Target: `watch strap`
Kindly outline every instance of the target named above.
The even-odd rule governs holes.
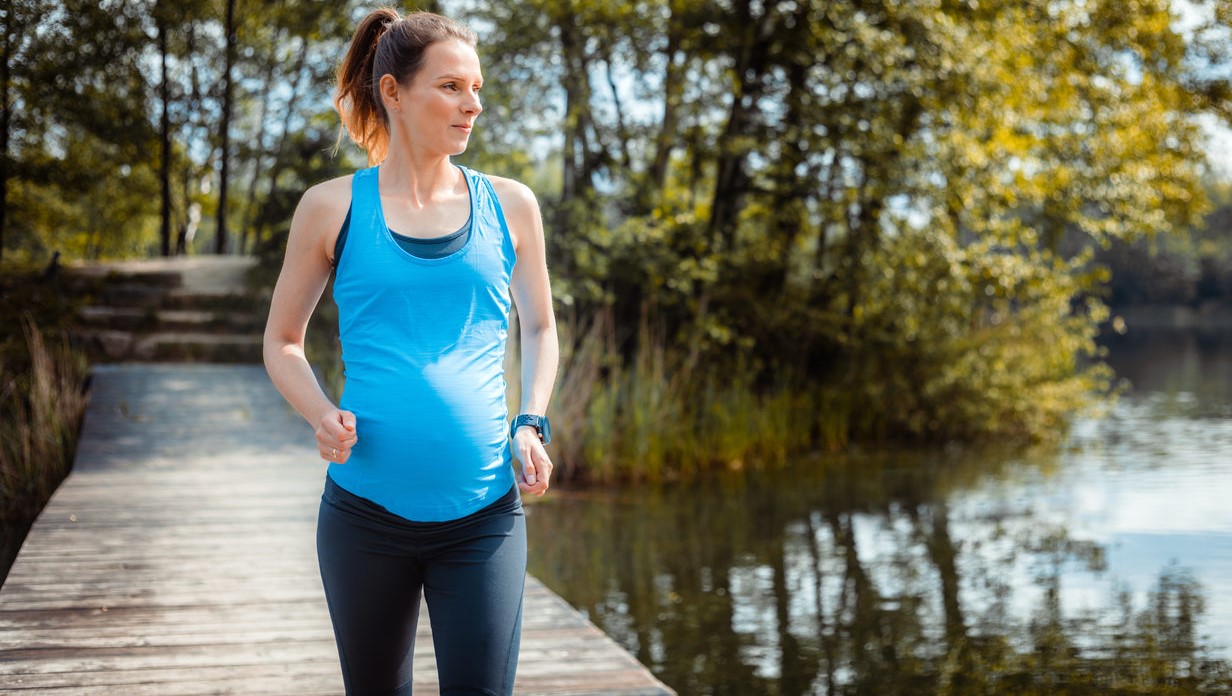
[[[510,437],[513,437],[518,429],[523,426],[529,426],[534,428],[540,440],[546,445],[547,441],[544,436],[544,421],[546,421],[546,417],[538,414],[519,414],[513,420],[510,427]]]

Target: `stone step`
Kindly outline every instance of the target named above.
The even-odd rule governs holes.
[[[149,361],[230,363],[261,363],[263,359],[262,352],[262,336],[257,334],[234,334],[228,335],[188,332],[158,332],[136,338],[131,353],[133,359]]]
[[[111,362],[122,361],[129,358],[135,339],[135,334],[130,331],[114,329],[95,329],[79,327],[70,331],[70,339],[73,344],[85,352],[91,362]]]
[[[87,306],[79,309],[79,317],[83,326],[102,329],[138,332],[167,331],[184,331],[206,333],[241,332],[260,332],[264,326],[265,316],[250,312],[157,309],[136,307]]]
[[[183,285],[183,274],[177,271],[163,270],[147,270],[143,271],[124,271],[114,272],[108,276],[112,280],[120,282],[170,288],[175,288]]]
[[[104,362],[135,361],[262,362],[261,336],[271,295],[270,290],[251,291],[248,284],[258,261],[253,257],[205,256],[123,261],[68,263],[64,271],[79,284],[79,293],[92,304],[81,310],[74,338],[94,360]]]
[[[154,310],[162,306],[171,289],[164,286],[128,282],[106,283],[100,288],[97,296],[98,304],[104,306],[137,308]]]
[[[103,266],[66,266],[64,272],[64,276],[69,287],[84,287],[92,283],[102,283],[108,285],[126,284],[157,287],[168,289],[183,286],[183,274],[177,270],[153,269],[146,270],[130,269],[120,269]]]
[[[158,323],[158,310],[152,308],[132,307],[85,306],[80,308],[77,315],[81,327],[92,329],[130,332],[148,330],[152,330]]]
[[[162,305],[165,309],[212,311],[247,311],[257,313],[263,317],[267,312],[271,294],[268,290],[256,292],[222,290],[206,291],[179,288],[168,291],[162,301]]]
[[[206,362],[229,363],[262,363],[262,336],[258,334],[215,334],[195,332],[160,332],[145,334],[113,329],[78,329],[71,334],[74,342],[86,351],[92,361],[101,362],[141,361],[148,362]]]

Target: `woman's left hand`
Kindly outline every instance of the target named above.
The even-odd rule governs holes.
[[[515,453],[522,464],[522,471],[518,479],[518,486],[523,493],[541,496],[547,491],[553,468],[553,464],[547,454],[544,446],[532,427],[522,427],[516,433],[513,440]]]

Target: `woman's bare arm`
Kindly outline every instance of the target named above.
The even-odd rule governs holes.
[[[330,274],[329,241],[334,239],[345,215],[345,205],[340,208],[339,195],[345,195],[344,201],[349,200],[349,178],[332,180],[310,188],[301,199],[293,217],[283,265],[274,290],[263,341],[264,362],[272,382],[292,406],[315,430],[320,455],[329,461],[344,462],[356,440],[354,416],[337,408],[321,389],[306,358],[304,346],[307,324],[323,292]]]
[[[511,282],[512,295],[517,309],[520,328],[520,340],[522,396],[521,413],[545,414],[551,397],[558,369],[559,346],[547,265],[543,225],[537,201],[529,188],[511,180],[492,177],[511,231],[514,235],[517,258]],[[523,491],[540,496],[547,490],[552,469],[552,464],[541,442],[530,427],[519,428],[514,438],[515,451],[524,466],[520,484]]]

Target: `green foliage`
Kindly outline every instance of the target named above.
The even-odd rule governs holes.
[[[854,373],[845,376],[862,399],[859,410],[868,413],[864,425],[877,432],[939,438],[1054,438],[1063,432],[1067,416],[1082,407],[1093,392],[1107,389],[1107,369],[1088,359],[1096,357],[1095,328],[1107,318],[1106,308],[1092,296],[1076,308],[1070,303],[1096,280],[1084,272],[1086,257],[1065,261],[1042,249],[1012,250],[988,239],[961,246],[945,235],[918,234],[891,240],[874,253],[872,265],[882,272],[869,274],[864,301],[854,306],[848,351],[861,358],[851,361]]]
[[[223,5],[209,0],[146,0],[134,3],[49,3],[42,0],[15,0],[1,13],[5,66],[3,136],[4,217],[0,219],[0,252],[16,259],[41,260],[58,250],[68,258],[136,257],[158,254],[162,187],[160,126],[163,109],[167,108],[170,146],[167,182],[173,254],[210,249],[219,194],[221,127],[227,127],[231,136],[228,218],[239,248],[249,249],[289,222],[290,208],[284,199],[350,167],[353,156],[321,168],[338,128],[330,101],[333,71],[351,31],[351,3],[237,2],[238,60],[233,71],[235,108],[230,122],[222,125]],[[166,33],[165,54],[158,39],[160,26]],[[160,74],[164,59],[168,70],[166,86]]]
[[[814,444],[838,447],[852,438],[1049,437],[1105,378],[1090,340],[1103,315],[1101,283],[1089,251],[1163,239],[1200,224],[1209,207],[1200,116],[1230,117],[1232,89],[1216,67],[1227,61],[1228,15],[1224,2],[1191,2],[1200,24],[1182,30],[1176,1],[1059,3],[1013,1],[912,3],[804,0],[788,3],[645,0],[625,3],[516,0],[502,4],[439,3],[481,31],[486,110],[464,163],[531,183],[543,202],[553,283],[561,307],[586,317],[611,313],[618,365],[604,367],[605,399],[673,399],[620,377],[683,365],[771,399],[776,385],[790,383],[825,415]],[[222,4],[205,0],[154,0],[116,5],[15,0],[3,14],[5,77],[2,249],[23,258],[147,255],[157,248],[161,191],[170,190],[170,224],[186,252],[207,248],[218,200],[220,126],[235,142],[227,203],[239,249],[277,259],[295,203],[305,188],[363,163],[353,148],[329,156],[338,125],[330,104],[331,76],[361,8],[353,4],[237,1],[234,118],[221,125]],[[1218,293],[1227,281],[1218,254],[1204,252],[1200,295]],[[168,110],[170,173],[160,176],[162,107]],[[637,356],[662,343],[664,368]]]
[[[1204,137],[1193,117],[1221,111],[1227,81],[1197,67],[1197,56],[1214,56],[1226,17],[1212,13],[1189,35],[1177,28],[1175,4],[1162,0],[1068,4],[1033,2],[930,3],[804,2],[779,4],[648,1],[622,5],[526,0],[472,10],[482,26],[490,99],[514,118],[494,124],[504,143],[550,143],[531,152],[561,172],[559,192],[545,192],[551,259],[561,303],[586,313],[612,311],[623,370],[657,380],[655,369],[641,369],[645,345],[666,341],[664,362],[693,364],[700,374],[741,375],[739,382],[762,398],[787,374],[798,391],[815,395],[826,424],[814,431],[820,445],[840,446],[851,438],[1055,438],[1070,415],[1108,386],[1092,338],[1108,312],[1099,299],[1106,278],[1091,253],[1116,242],[1165,237],[1197,225],[1210,206],[1200,178],[1205,167]],[[650,414],[679,416],[660,400],[678,398],[615,379],[597,397],[610,417],[625,399],[641,400]],[[672,331],[652,340],[636,328],[643,315]]]
[[[148,86],[141,63],[143,45],[148,41],[142,29],[142,8],[128,4],[106,7],[87,2],[47,3],[36,0],[16,0],[3,15],[5,72],[2,135],[5,185],[2,246],[27,259],[44,260],[51,249],[82,256],[144,252],[143,239],[147,232],[154,181],[149,170],[154,130],[147,118],[146,97]]]

